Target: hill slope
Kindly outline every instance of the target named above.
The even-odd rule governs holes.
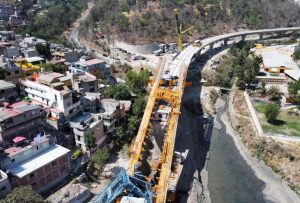
[[[87,34],[86,30],[92,30],[97,23],[100,30],[107,35],[117,35],[119,39],[132,43],[140,43],[154,41],[174,42],[174,37],[176,37],[176,24],[173,11],[174,8],[180,8],[180,15],[179,17],[184,29],[193,25],[194,29],[185,36],[185,40],[223,33],[240,29],[258,29],[263,28],[286,27],[300,25],[300,5],[291,0],[194,0],[162,0],[158,1],[136,0],[96,0],[96,4],[92,11],[90,16],[86,22],[82,24],[82,33]]]

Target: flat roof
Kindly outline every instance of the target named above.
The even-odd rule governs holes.
[[[260,53],[263,59],[263,62],[265,66],[270,68],[285,67],[291,69],[299,69],[298,65],[292,59],[292,57],[282,53],[280,53],[276,51],[264,51]]]
[[[296,70],[287,70],[286,69],[285,74],[296,80],[299,80],[300,76],[300,70],[298,69],[294,69]]]
[[[10,82],[4,81],[5,80],[0,80],[0,90],[12,88],[15,88],[16,86],[16,85]]]
[[[67,154],[71,151],[68,149],[58,145],[54,145],[47,150],[33,157],[14,166],[9,169],[11,173],[20,178],[21,178],[27,175],[44,166],[48,164],[62,156]]]
[[[34,62],[44,60],[43,58],[39,57],[28,57],[30,58],[26,58],[27,62],[31,63]]]
[[[40,109],[41,107],[37,105],[26,103],[28,102],[20,101],[22,102],[15,103],[9,106],[11,107],[7,108],[4,108],[6,107],[0,108],[0,121],[4,120],[8,118],[16,116],[25,112],[30,111],[36,109]]]

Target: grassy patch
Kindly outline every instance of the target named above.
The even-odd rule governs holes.
[[[293,115],[288,114],[288,110],[281,110],[276,123],[272,124],[268,123],[266,118],[264,114],[265,108],[268,105],[260,102],[255,102],[253,103],[254,107],[258,113],[258,116],[261,122],[262,127],[265,132],[269,132],[289,135],[300,136],[300,117],[292,114]]]

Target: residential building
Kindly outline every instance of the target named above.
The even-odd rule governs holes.
[[[124,118],[126,114],[125,111],[125,105],[114,99],[102,99],[101,102],[101,107],[99,115],[100,115],[103,117],[104,125],[104,131],[109,134],[114,133],[116,125],[117,124]]]
[[[74,119],[70,121],[70,125],[73,130],[74,133],[76,146],[80,147],[83,151],[87,151],[89,150],[85,143],[84,138],[85,133],[89,131],[90,132],[94,134],[96,138],[96,147],[101,146],[101,144],[105,141],[106,137],[104,131],[103,124],[103,120],[101,116],[85,112],[84,112],[77,115],[76,115]]]
[[[14,11],[12,6],[8,5],[5,5],[0,3],[0,20],[4,20],[2,21],[7,22],[9,18],[9,16],[13,14],[13,10]],[[0,34],[1,36],[1,32]]]
[[[26,49],[22,51],[25,57],[25,58],[38,57],[39,55],[39,54],[35,48],[29,48],[27,49]]]
[[[6,195],[11,191],[11,187],[9,182],[7,174],[1,170],[0,171],[0,198],[5,196]]]
[[[73,90],[77,90],[76,91],[81,93],[90,92],[96,92],[98,84],[96,76],[93,75],[87,72],[79,72],[77,73],[72,75],[73,77],[72,82]]]
[[[4,56],[0,56],[0,67],[4,68],[6,73],[5,80],[11,82],[15,84],[18,84],[19,82],[21,72],[21,68],[14,63],[12,59],[5,58]]]
[[[275,74],[279,73],[283,73],[287,70],[295,70],[299,69],[299,68],[296,62],[292,58],[294,47],[290,47],[286,46],[287,47],[278,46],[274,46],[266,47],[256,46],[256,48],[252,49],[252,53],[253,51],[256,56],[261,56],[263,61],[262,65],[265,71],[271,73],[275,73]]]
[[[74,74],[82,72],[87,72],[97,77],[98,79],[101,78],[105,77],[105,75],[107,71],[107,66],[105,62],[105,61],[97,59],[86,60],[84,59],[80,59],[78,62],[72,63],[70,67],[69,66],[69,71]]]
[[[2,102],[7,102],[12,103],[16,100],[18,96],[18,92],[15,84],[9,82],[3,81],[5,80],[0,80],[0,106],[4,103]]]
[[[101,105],[100,100],[101,102],[101,95],[100,93],[96,93],[86,92],[83,96],[83,102],[82,100],[83,106],[84,111],[94,113],[98,113],[100,109]]]
[[[10,59],[14,59],[13,58],[21,56],[20,50],[16,47],[14,46],[9,46],[11,47],[7,47],[4,52],[4,56]]]
[[[285,71],[286,81],[289,82],[294,82],[299,80],[300,78],[300,69],[295,69],[297,70],[289,70]]]
[[[29,58],[19,58],[15,59],[15,62],[17,66],[21,67],[21,76],[22,78],[33,75],[35,73],[39,72],[41,69],[42,64],[44,64],[46,60],[40,57],[31,57]]]
[[[10,181],[12,188],[24,185],[30,185],[38,192],[44,192],[50,188],[54,186],[63,180],[71,171],[69,150],[61,146],[50,143],[50,139],[45,136],[36,138],[29,145],[22,147],[11,147],[4,150],[6,157],[1,160],[1,166],[2,170],[9,171],[12,177]]]
[[[59,123],[69,120],[77,114],[81,109],[79,96],[77,95],[68,88],[68,84],[60,81],[60,79],[65,77],[64,75],[57,73],[44,73],[44,74],[32,76],[27,78],[26,80],[22,80],[21,83],[25,92],[32,101],[34,103],[43,105],[48,113],[47,117],[49,121],[54,121],[54,127],[58,128]]]
[[[46,45],[46,41],[45,40],[34,37],[25,37],[21,43],[20,41],[20,46],[24,48],[28,48],[33,47],[37,44],[42,44]]]
[[[42,120],[45,115],[44,109],[41,106],[28,103],[28,102],[23,101],[21,102],[15,103],[11,105],[7,105],[1,108],[0,109],[0,143],[12,143],[15,137],[21,135],[27,137],[32,137],[38,133],[42,124]]]

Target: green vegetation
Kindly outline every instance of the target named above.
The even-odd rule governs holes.
[[[277,101],[281,98],[281,94],[279,88],[275,86],[271,86],[267,91],[267,93],[266,91],[268,98],[269,96],[269,100],[273,101]]]
[[[293,57],[295,60],[300,60],[300,50],[298,50],[294,52]]]
[[[96,138],[94,134],[95,133],[93,133],[89,131],[88,131],[84,133],[84,142],[86,146],[87,146],[90,151],[91,149],[95,144],[96,142]]]
[[[294,82],[288,84],[288,89],[289,93],[293,96],[294,101],[298,106],[299,108],[300,106],[300,92],[299,94],[300,86],[300,78],[298,81]]]
[[[103,93],[105,97],[109,98],[113,98],[117,100],[130,100],[131,98],[131,97],[130,93],[128,89],[125,85],[117,84],[115,85],[108,87],[110,88],[105,89]]]
[[[42,197],[33,190],[31,186],[22,186],[14,189],[3,199],[0,199],[0,203],[17,203],[21,202],[28,203],[44,203],[48,201],[44,201]]]
[[[46,59],[50,60],[51,56],[50,45],[47,41],[46,45],[44,45],[40,43],[36,44],[35,47],[39,54],[40,55],[44,56]]]
[[[38,15],[31,15],[30,17],[31,23],[22,31],[23,35],[27,33],[33,36],[40,37],[47,40],[53,40],[62,41],[60,36],[63,32],[67,28],[81,15],[81,11],[85,9],[87,5],[86,6],[86,1],[78,0],[52,0],[48,1],[47,5],[42,2],[43,8],[42,6],[43,12]]]
[[[128,86],[129,90],[138,95],[142,95],[145,94],[146,90],[146,88],[148,84],[150,73],[148,70],[143,70],[138,73],[130,70],[127,72],[126,79],[126,85]]]
[[[280,112],[280,106],[276,104],[272,103],[266,105],[265,110],[264,112],[268,122],[272,124],[275,124],[277,120],[277,118]]]
[[[259,70],[259,66],[262,61],[262,59],[258,57],[252,57],[249,53],[250,49],[254,44],[254,42],[241,42],[237,44],[230,48],[229,52],[224,60],[223,59],[217,68],[217,70],[213,76],[213,84],[218,86],[225,87],[231,87],[235,77],[237,77],[236,85],[241,88],[246,88],[250,85],[257,84],[256,76]]]
[[[67,67],[63,65],[48,63],[44,64],[42,66],[44,69],[45,67],[45,71],[50,72],[55,72],[65,74],[65,73],[67,69]]]
[[[218,92],[214,89],[212,89],[209,93],[211,105],[214,111],[215,111],[215,105],[217,100],[219,96]]]
[[[82,150],[80,149],[78,149],[72,154],[71,158],[75,159],[81,156],[82,154]]]
[[[98,150],[97,150],[95,154],[93,154],[92,159],[93,162],[97,165],[100,172],[102,172],[106,163],[108,159],[110,154],[109,155],[109,150],[107,148],[103,148]]]
[[[283,0],[267,0],[263,1],[253,0],[181,0],[162,0],[150,3],[145,0],[118,0],[114,1],[100,0],[96,0],[96,5],[86,23],[81,23],[84,30],[83,34],[89,33],[86,30],[92,30],[93,26],[98,22],[100,29],[106,33],[112,33],[118,35],[119,38],[132,42],[141,42],[157,40],[173,41],[177,34],[176,29],[176,23],[173,11],[174,8],[180,8],[180,13],[179,17],[184,29],[194,25],[193,31],[184,36],[187,38],[189,34],[199,36],[218,34],[231,29],[245,28],[254,29],[297,26],[300,22],[300,6],[291,1]]]
[[[258,102],[254,102],[254,106],[255,108],[258,113],[261,124],[264,131],[273,133],[290,135],[299,136],[300,136],[300,120],[298,115],[293,114],[288,110],[281,110],[274,124],[272,124],[267,121],[267,117],[265,115],[266,110],[268,105],[264,103]]]

